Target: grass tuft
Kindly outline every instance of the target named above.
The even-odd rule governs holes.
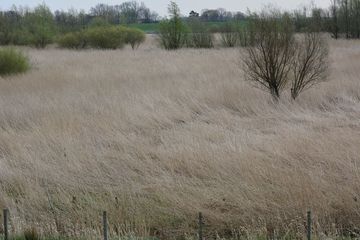
[[[14,49],[16,48],[2,48],[4,49],[0,49],[0,76],[5,76],[15,74],[23,73],[29,70],[30,66],[28,57],[27,57],[19,50]]]

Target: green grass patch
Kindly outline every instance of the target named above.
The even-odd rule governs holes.
[[[5,76],[15,74],[23,73],[29,70],[30,66],[28,57],[27,57],[19,50],[14,49],[16,48],[3,48],[1,49],[0,50],[0,76]]]

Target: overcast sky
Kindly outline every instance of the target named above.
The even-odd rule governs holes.
[[[241,11],[245,12],[248,7],[251,10],[257,10],[270,3],[274,4],[283,9],[294,9],[300,6],[309,5],[312,0],[177,0],[177,2],[180,7],[182,14],[187,15],[192,9],[199,12],[203,9],[224,8],[230,11]],[[45,2],[52,10],[61,9],[66,10],[70,8],[89,10],[93,6],[99,3],[104,3],[112,5],[119,4],[127,0],[0,0],[0,9],[4,10],[9,8],[13,5],[17,5],[33,7],[40,3]],[[152,10],[158,12],[161,16],[165,16],[167,11],[167,6],[170,0],[139,0],[139,2],[143,2]],[[316,6],[321,7],[325,7],[329,6],[330,0],[313,0]]]

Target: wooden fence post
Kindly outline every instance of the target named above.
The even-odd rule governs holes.
[[[9,211],[8,209],[4,209],[3,212],[3,218],[4,222],[3,220],[4,228],[4,240],[9,240],[9,231],[8,227],[9,221]]]
[[[203,217],[201,212],[199,212],[198,221],[199,219],[199,234],[198,232],[199,236],[199,240],[203,240]]]
[[[107,213],[105,210],[103,213],[103,234],[104,240],[108,240],[108,224],[107,217]]]
[[[311,213],[310,209],[307,213],[307,240],[311,240],[312,228],[312,221],[311,217]]]

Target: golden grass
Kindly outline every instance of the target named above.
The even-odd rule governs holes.
[[[328,81],[305,93],[294,103],[287,94],[278,104],[272,103],[270,97],[243,80],[239,64],[239,50],[230,49],[196,50],[189,49],[167,52],[156,47],[150,40],[136,52],[129,49],[113,51],[73,51],[53,49],[43,50],[26,49],[34,67],[28,74],[0,79],[0,208],[9,206],[12,216],[12,228],[17,231],[35,224],[44,231],[64,231],[71,234],[84,234],[83,229],[97,234],[100,230],[101,210],[110,211],[111,231],[137,231],[141,235],[155,232],[164,236],[170,235],[172,230],[191,233],[195,227],[197,211],[203,212],[210,231],[238,230],[244,232],[264,232],[276,229],[281,234],[290,229],[301,235],[304,231],[304,220],[307,209],[312,208],[317,232],[328,232],[360,225],[360,67],[360,49],[358,41],[331,41],[331,73]]]

